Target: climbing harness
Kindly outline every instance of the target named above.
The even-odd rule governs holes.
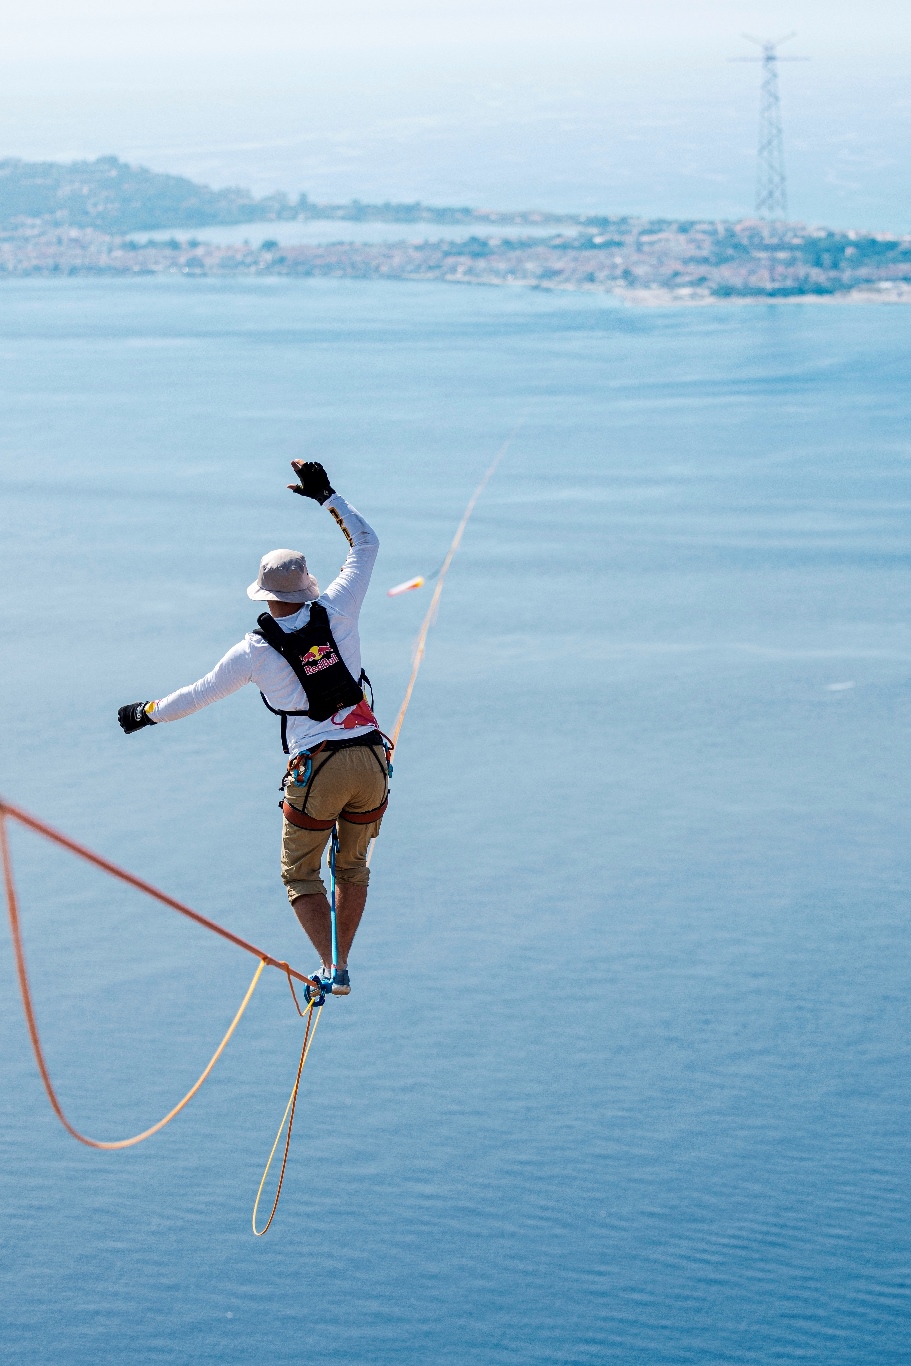
[[[313,749],[294,756],[289,762],[286,776],[282,783],[283,795],[288,779],[305,788],[302,807],[295,807],[284,795],[280,805],[286,819],[296,827],[313,831],[327,831],[334,828],[337,818],[317,819],[307,814],[306,809],[314,781],[336,754],[345,748],[368,747],[385,779],[385,793],[382,801],[376,808],[362,812],[343,810],[339,818],[353,824],[369,824],[380,819],[387,809],[389,801],[389,776],[393,770],[388,761],[392,751],[391,741],[377,729],[365,735],[346,740],[324,741]],[[387,768],[383,767],[375,750],[381,746],[387,751]],[[321,753],[327,754],[319,767],[314,770],[313,759]]]
[[[226,1048],[246,1010],[266,965],[285,974],[298,1015],[307,1020],[293,1087],[257,1192],[252,1217],[254,1235],[263,1236],[274,1219],[282,1190],[301,1079],[331,983],[301,973],[237,935],[8,802],[0,799],[0,856],[18,980],[30,1039],[41,1079],[54,1113],[71,1137],[91,1148],[109,1150],[125,1148],[145,1141],[169,1124],[199,1091]],[[69,1121],[56,1094],[40,1038],[28,975],[6,822],[16,822],[156,900],[259,959],[248,989],[226,1032],[203,1072],[182,1099],[158,1123],[127,1139],[104,1141],[85,1136]],[[347,706],[363,707],[369,716],[347,725],[347,717],[339,724],[341,729],[374,723],[372,687],[369,708],[361,684],[371,685],[364,672],[357,682],[341,659],[328,625],[328,616],[321,604],[311,603],[310,623],[299,632],[284,633],[267,613],[259,618],[260,634],[284,656],[307,691],[309,712],[283,712],[267,707],[282,718],[282,743],[287,754],[286,720],[288,715],[308,715],[322,721]],[[409,679],[391,738],[377,729],[362,737],[326,741],[311,751],[292,756],[285,779],[306,787],[304,809],[315,776],[313,758],[325,750],[330,751],[316,772],[332,759],[333,752],[353,745],[384,746],[387,755],[386,792],[382,805],[369,812],[342,812],[339,819],[364,824],[380,818],[388,804],[388,777],[392,772],[391,758],[409,706],[447,573],[477,502],[521,426],[521,421],[500,449],[470,499],[441,568],[433,597],[419,632]],[[313,829],[331,829],[329,852],[331,933],[333,972],[338,959],[336,862],[340,843],[336,821],[318,822],[283,799],[283,812],[294,824]],[[261,1196],[283,1133],[285,1138],[281,1168],[269,1217],[261,1229],[256,1222]],[[296,660],[284,651],[290,641],[300,648]],[[303,986],[304,1006],[298,1000],[295,981]]]

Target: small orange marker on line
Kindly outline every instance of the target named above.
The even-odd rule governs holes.
[[[416,576],[388,590],[387,595],[391,597],[399,595],[419,588],[423,586],[426,579],[422,576]]]

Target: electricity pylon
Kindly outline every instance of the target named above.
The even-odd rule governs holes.
[[[796,35],[792,33],[776,40],[763,40],[744,33],[744,37],[762,48],[762,57],[733,58],[734,61],[761,62],[763,67],[761,87],[756,199],[755,210],[757,217],[773,221],[782,221],[787,219],[787,189],[784,161],[780,101],[777,64],[781,61],[804,61],[806,57],[779,57],[777,48]]]

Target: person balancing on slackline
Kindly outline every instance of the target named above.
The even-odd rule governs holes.
[[[369,876],[367,853],[370,840],[377,836],[388,801],[388,764],[384,740],[361,686],[367,680],[361,666],[358,618],[379,548],[378,537],[359,513],[334,491],[320,462],[291,462],[298,482],[287,488],[326,507],[349,543],[348,556],[338,576],[322,594],[300,551],[276,549],[263,556],[257,579],[247,590],[248,598],[268,604],[254,631],[232,648],[204,678],[159,700],[119,707],[118,722],[127,735],[151,725],[178,720],[254,682],[269,710],[281,718],[282,746],[289,759],[283,782],[281,873],[292,908],[320,957],[319,976],[326,989],[339,996],[350,993],[348,954],[365,907]],[[337,821],[339,842],[336,860],[338,961],[333,964],[330,909],[320,872],[323,853]]]

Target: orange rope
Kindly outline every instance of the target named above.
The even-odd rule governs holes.
[[[422,623],[416,644],[411,672],[392,735],[393,747],[397,743],[424,655],[429,631],[433,623],[449,568],[461,542],[465,530],[480,497],[525,421],[523,417],[501,447],[470,498],[441,568],[431,601]]]
[[[288,983],[294,1004],[298,1014],[302,1019],[307,1013],[307,1011],[302,1011],[295,990],[290,970],[287,964],[283,964],[287,974]]]
[[[460,544],[466,528],[480,497],[525,421],[524,415],[502,445],[471,496],[456,531],[440,571],[431,601],[423,620],[416,643],[411,671],[391,738],[393,750],[397,744],[424,656],[429,632],[434,621],[448,571]],[[369,867],[375,846],[374,840],[369,847],[366,861]]]
[[[72,1137],[90,1148],[109,1150],[126,1148],[146,1140],[165,1127],[193,1098],[210,1074],[233,1034],[250,1001],[267,960],[261,958],[245,996],[227,1031],[208,1064],[194,1085],[174,1108],[156,1124],[131,1138],[115,1141],[100,1141],[85,1136],[72,1125],[65,1115],[52,1083],[40,1039],[28,979],[17,899],[14,885],[6,825],[7,808],[0,806],[0,853],[2,857],[6,895],[19,984],[29,1033],[38,1068],[52,1108],[63,1126]]]
[[[279,1202],[285,1176],[298,1095],[302,1073],[322,1010],[321,1005],[314,1016],[312,1004],[306,1010],[307,1023],[294,1085],[259,1186],[252,1213],[252,1225],[255,1236],[261,1237],[267,1232],[274,1218]],[[288,1124],[280,1173],[273,1203],[267,1222],[262,1229],[257,1229],[256,1218],[261,1196],[286,1120]]]
[[[194,921],[256,957],[266,964],[277,968],[303,983],[318,986],[317,981],[292,969],[282,960],[278,960],[240,937],[139,878],[100,856],[14,805],[0,798],[0,817],[7,815],[53,842],[65,848],[118,879],[136,888]]]

